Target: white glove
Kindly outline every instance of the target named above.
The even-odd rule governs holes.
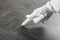
[[[35,9],[32,14],[28,15],[26,15],[27,19],[21,24],[23,26],[27,24],[29,22],[33,20],[35,24],[36,22],[36,24],[39,23],[40,20],[44,18],[44,15],[41,15],[41,13],[42,7]]]
[[[23,26],[26,25],[29,22],[33,20],[35,24],[39,23],[42,20],[42,22],[46,21],[53,14],[53,11],[52,12],[50,8],[48,8],[47,6],[43,6],[34,10],[33,13],[29,15],[26,15],[27,19],[21,24]],[[43,19],[43,20],[42,19]]]

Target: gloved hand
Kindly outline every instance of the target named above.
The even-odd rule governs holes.
[[[21,24],[23,26],[27,24],[29,22],[33,20],[35,24],[36,24],[42,21],[43,20],[44,21],[48,19],[51,15],[53,12],[46,7],[44,6],[39,8],[38,8],[34,10],[32,14],[28,15],[26,15],[27,19]]]

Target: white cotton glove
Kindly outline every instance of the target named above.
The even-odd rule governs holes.
[[[46,22],[47,19],[53,14],[54,10],[53,11],[52,7],[48,1],[47,4],[41,7],[34,10],[33,13],[29,14],[31,15],[26,15],[27,19],[20,25],[22,26],[26,25],[28,22],[33,21],[34,21],[35,24],[42,22],[44,22],[42,23]],[[42,20],[42,21],[41,22],[41,20]]]
[[[33,21],[34,21],[35,24],[39,23],[42,18],[43,20],[44,16],[45,15],[41,15],[41,13],[42,7],[35,9],[32,14],[28,15],[26,15],[27,19],[21,24],[23,26],[27,24],[28,22]]]

